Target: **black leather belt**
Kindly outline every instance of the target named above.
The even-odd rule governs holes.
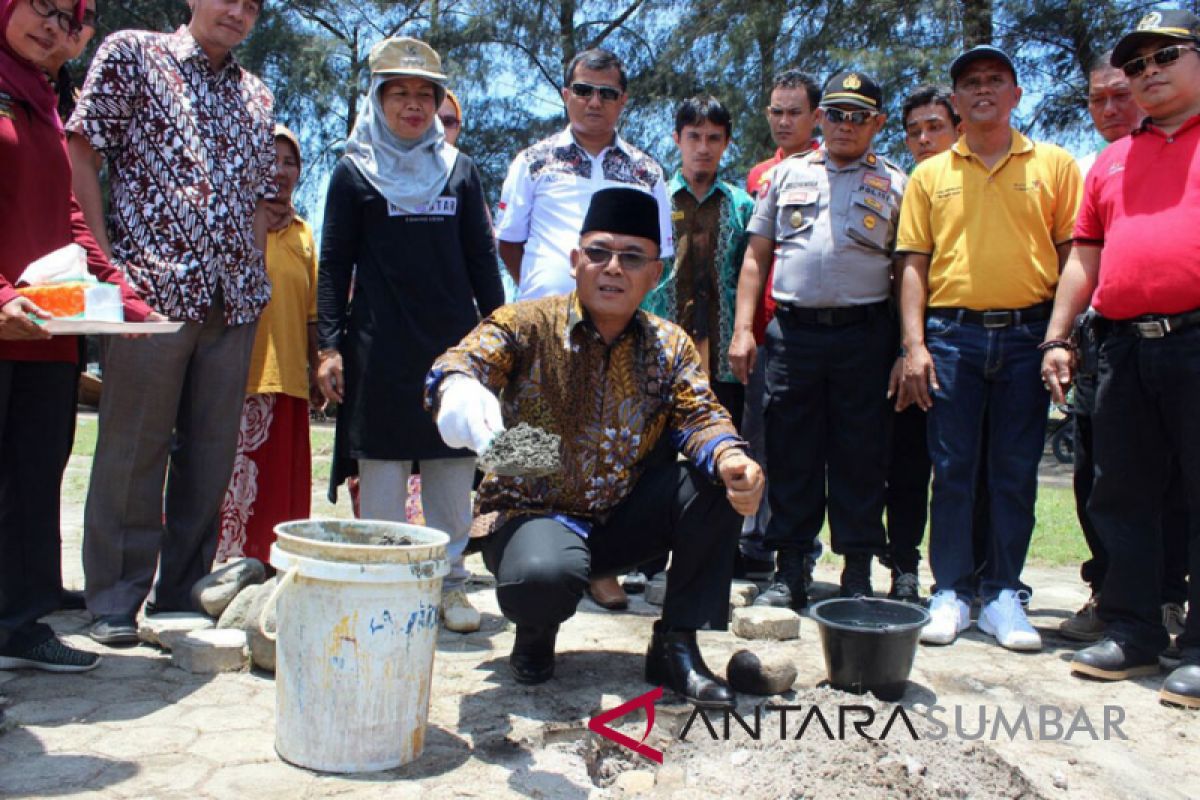
[[[875,303],[853,306],[819,308],[803,307],[781,303],[776,306],[776,315],[780,320],[793,324],[807,324],[836,327],[865,321],[887,310],[888,300]]]
[[[928,308],[928,315],[981,326],[990,329],[1005,328],[1026,323],[1048,320],[1052,314],[1053,301],[1046,302],[1020,309],[983,311],[959,308],[939,307]]]
[[[1099,316],[1095,322],[1102,331],[1114,334],[1134,335],[1140,338],[1156,339],[1200,324],[1200,309],[1177,315],[1146,315],[1130,320],[1113,321]]]

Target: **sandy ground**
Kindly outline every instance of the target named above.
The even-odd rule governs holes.
[[[274,681],[258,671],[201,676],[184,673],[151,646],[107,651],[101,668],[80,676],[0,671],[0,695],[6,696],[11,728],[0,736],[0,796],[116,798],[288,798],[526,797],[565,798],[643,796],[682,798],[733,797],[1200,798],[1200,714],[1159,705],[1156,694],[1163,676],[1113,684],[1071,678],[1066,663],[1076,647],[1052,632],[1086,597],[1073,569],[1028,569],[1024,578],[1036,588],[1031,615],[1047,642],[1041,654],[1009,654],[974,628],[950,648],[920,648],[908,692],[899,705],[918,738],[897,723],[882,740],[881,727],[898,707],[821,688],[826,671],[815,622],[803,619],[799,641],[748,643],[727,633],[703,632],[699,639],[710,664],[719,669],[736,649],[787,654],[800,670],[794,691],[777,698],[742,697],[738,714],[750,725],[758,712],[762,733],[756,741],[733,719],[726,739],[721,715],[709,715],[713,733],[695,718],[684,742],[678,738],[690,715],[689,706],[661,704],[646,743],[664,752],[662,766],[588,732],[586,720],[651,690],[641,677],[643,656],[656,609],[637,599],[628,613],[607,613],[586,600],[560,634],[557,678],[538,688],[515,685],[505,667],[514,632],[498,613],[490,580],[477,556],[468,562],[478,578],[470,585],[472,599],[484,613],[484,629],[467,637],[444,632],[439,637],[425,754],[413,764],[392,771],[362,776],[324,776],[288,765],[274,754]],[[79,586],[80,504],[66,508],[64,560],[68,585]],[[82,634],[88,620],[83,613],[59,613],[50,621],[76,645],[102,652]],[[1102,738],[1106,705],[1126,738],[1094,739],[1080,723],[1081,711]],[[852,726],[865,712],[852,710],[841,731],[838,716],[849,705],[867,706],[877,717],[861,737]],[[994,722],[999,711],[1011,723],[1025,709],[1031,729],[1012,738]],[[640,711],[623,719],[619,729],[640,740],[647,724]],[[817,578],[831,591],[837,572],[822,565]],[[788,713],[782,737],[779,711],[766,705],[800,707]],[[1060,728],[1048,723],[1039,741],[1039,713],[1049,722],[1061,712]],[[814,707],[831,728],[829,735],[812,716]],[[885,574],[877,568],[875,586],[887,586]],[[946,725],[944,738],[927,714]],[[987,721],[979,738],[981,708]]]

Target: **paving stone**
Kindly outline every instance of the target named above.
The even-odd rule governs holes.
[[[183,708],[159,698],[146,699],[102,705],[95,713],[89,715],[86,721],[103,727],[124,729],[131,723],[139,724],[168,725],[177,724],[185,712]]]
[[[220,728],[204,728],[204,733],[186,749],[188,753],[211,760],[224,766],[274,762],[279,760],[274,748],[274,725],[272,721],[253,731],[240,731],[234,735],[222,732]],[[235,717],[226,709],[213,709],[221,712],[224,718]]]
[[[242,589],[222,613],[217,623],[218,628],[244,629],[249,619],[250,608],[255,604],[255,600],[262,591],[265,584],[253,584]]]
[[[100,703],[90,698],[66,695],[61,693],[57,698],[25,700],[8,708],[6,712],[14,721],[23,725],[58,725],[80,720],[95,712],[100,707]]]
[[[245,730],[264,731],[273,728],[274,712],[253,704],[240,704],[236,709],[214,706],[203,706],[187,709],[179,718],[180,724],[191,726],[203,731],[241,731]]]
[[[118,765],[106,759],[88,755],[64,755],[43,753],[36,761],[37,767],[33,769],[28,761],[16,760],[6,763],[0,760],[0,796],[56,796],[73,795],[75,790],[99,788],[98,778],[103,774],[113,775],[124,772],[125,778],[137,773],[137,764],[124,761]],[[18,735],[10,732],[6,737]]]
[[[132,800],[166,800],[170,798],[196,797],[196,787],[212,774],[217,764],[209,760],[181,753],[162,755],[147,755],[137,759],[138,773],[130,779],[114,784],[111,790],[115,796]]]
[[[733,654],[726,668],[726,676],[735,691],[759,695],[770,695],[781,694],[790,690],[794,683],[798,674],[798,670],[794,662],[783,653],[771,653],[757,654],[749,650],[743,649]]]
[[[216,629],[192,632],[173,642],[173,664],[188,672],[202,674],[214,673],[244,669],[247,663],[247,649],[246,634],[242,631],[226,629]]]
[[[184,634],[194,631],[214,628],[214,621],[203,614],[187,612],[166,612],[142,618],[139,623],[138,636],[141,641],[169,650],[171,634]],[[169,637],[164,642],[164,636]]]
[[[17,678],[18,676],[15,672],[7,671],[0,670],[0,685],[2,685],[13,679]]]
[[[122,727],[119,733],[114,733],[101,737],[89,747],[92,752],[113,759],[126,759],[139,761],[144,758],[154,755],[171,755],[181,753],[201,735],[195,728],[176,725],[127,725]]]
[[[221,567],[198,581],[191,589],[191,599],[194,606],[201,609],[213,618],[219,618],[238,593],[251,584],[259,584],[266,580],[266,567],[261,561],[251,558],[244,558]]]
[[[305,796],[307,788],[316,780],[313,774],[280,761],[270,763],[242,765],[222,769],[202,785],[201,792],[213,798],[253,798],[257,800],[293,800]]]
[[[800,616],[789,609],[750,606],[735,609],[732,618],[732,631],[735,635],[745,639],[760,639],[789,640],[798,638],[800,634]]]

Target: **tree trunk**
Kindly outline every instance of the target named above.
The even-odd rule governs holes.
[[[992,0],[959,0],[962,14],[963,40],[965,50],[977,45],[991,44],[993,37],[993,24],[992,20],[993,8]]]

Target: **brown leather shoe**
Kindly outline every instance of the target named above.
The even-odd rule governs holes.
[[[589,593],[593,601],[602,607],[609,610],[625,610],[628,606],[628,597],[615,576],[596,578],[589,581]]]

